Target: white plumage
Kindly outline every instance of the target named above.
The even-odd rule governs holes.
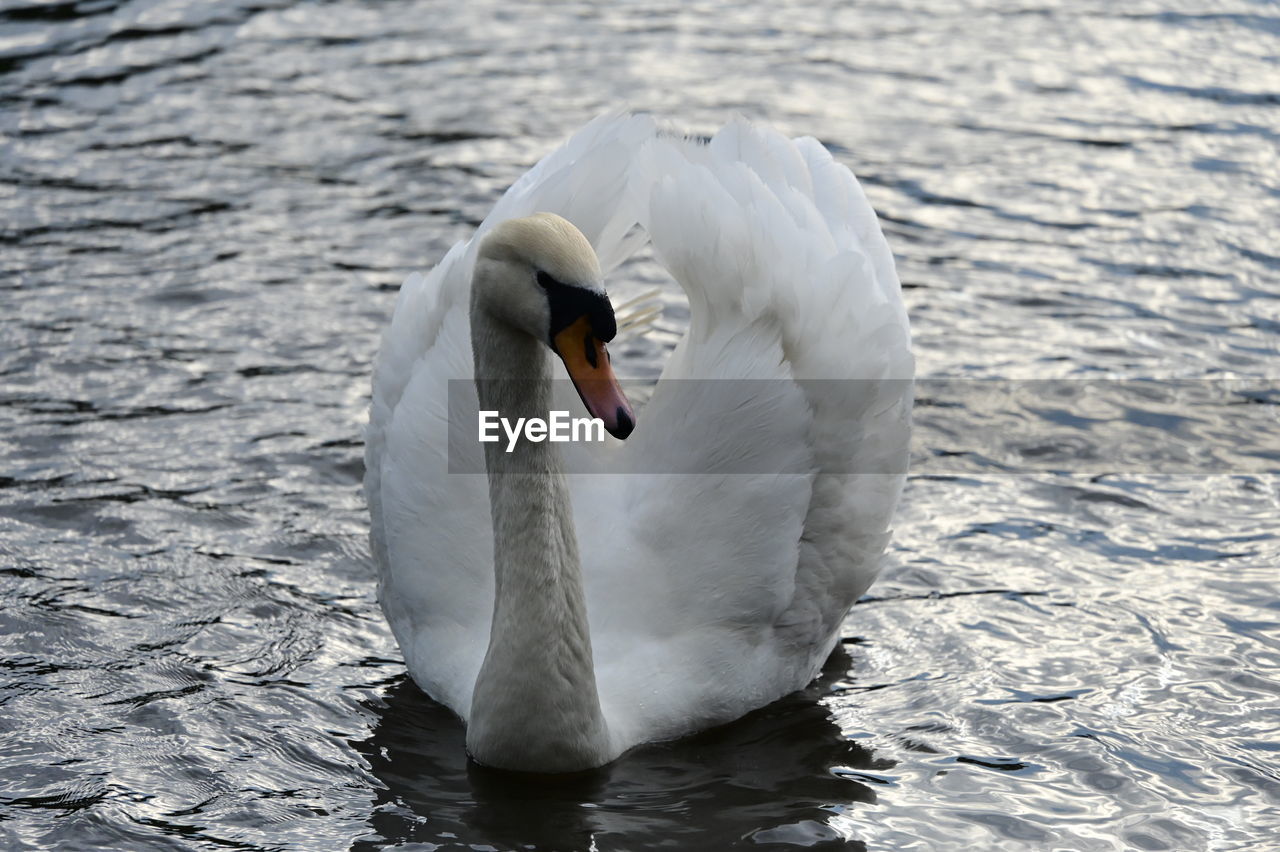
[[[486,475],[448,470],[484,470],[480,450],[449,449],[448,424],[476,406],[468,313],[471,278],[480,238],[498,223],[543,211],[562,215],[588,237],[606,274],[646,244],[689,297],[691,320],[628,441],[564,446],[570,473],[604,462],[621,473],[569,476],[599,698],[614,756],[636,743],[669,738],[739,716],[807,684],[830,653],[847,610],[875,578],[905,470],[913,371],[907,320],[893,261],[872,209],[851,173],[812,138],[792,139],[737,119],[705,144],[661,133],[647,116],[597,118],[512,185],[471,240],[454,246],[434,270],[405,280],[377,361],[366,453],[366,482],[382,604],[416,683],[467,720],[474,686],[488,647],[494,603],[494,542]]]

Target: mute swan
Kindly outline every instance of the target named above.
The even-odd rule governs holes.
[[[613,115],[593,121],[513,184],[470,240],[455,245],[430,273],[405,280],[377,360],[367,438],[365,483],[382,606],[416,684],[467,721],[467,750],[481,764],[526,771],[571,771],[603,765],[638,743],[672,738],[733,719],[802,687],[819,673],[851,605],[874,580],[905,472],[913,376],[907,319],[890,251],[860,186],[814,138],[793,139],[736,119],[704,143],[662,133],[647,116]],[[605,347],[616,327],[602,278],[646,242],[689,297],[691,320],[644,409],[633,412],[613,377]],[[548,380],[563,375],[559,354],[590,412],[626,443],[520,443],[510,454],[498,444],[451,440],[451,431],[472,435],[480,407],[515,417],[580,406],[573,398],[554,399]]]

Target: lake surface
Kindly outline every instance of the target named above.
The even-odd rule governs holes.
[[[677,849],[760,848],[1260,850],[1280,833],[1280,396],[1276,382],[1280,316],[1280,12],[1265,2],[901,2],[877,4],[541,4],[255,0],[3,0],[0,28],[0,847],[20,849]],[[401,279],[467,236],[507,184],[593,115],[630,104],[706,134],[736,111],[824,141],[860,176],[896,253],[913,324],[920,377],[916,460],[882,578],[848,617],[843,646],[810,690],[693,740],[643,747],[602,771],[567,780],[521,780],[466,764],[459,722],[412,687],[376,603],[360,477],[370,366]],[[652,378],[686,317],[670,290],[658,329],[617,361],[622,375]],[[614,295],[638,291],[657,274],[642,262],[623,269]]]

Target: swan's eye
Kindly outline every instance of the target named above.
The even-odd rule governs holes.
[[[612,340],[616,333],[616,323],[611,306],[606,295],[602,292],[584,287],[565,284],[547,273],[539,270],[536,274],[536,281],[546,293],[550,314],[550,324],[547,337],[551,342],[562,331],[583,316],[588,316],[592,333],[600,340],[606,342]]]

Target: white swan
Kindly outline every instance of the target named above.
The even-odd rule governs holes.
[[[735,718],[807,684],[831,652],[847,609],[874,579],[905,471],[913,368],[907,320],[892,259],[871,207],[850,172],[811,137],[791,140],[738,119],[705,144],[661,133],[649,117],[622,115],[595,119],[515,183],[469,241],[456,245],[428,275],[410,275],[401,290],[375,369],[366,455],[372,546],[380,571],[380,599],[414,681],[468,722],[467,748],[480,763],[529,771],[569,771],[602,765],[640,742],[671,738]],[[612,375],[604,348],[615,328],[601,276],[647,243],[690,298],[690,329],[672,354],[648,404],[633,416]],[[597,444],[519,443],[515,452],[474,440],[477,406],[521,417],[580,405],[571,398],[552,400],[546,379],[565,375],[552,353],[561,355],[585,400],[615,435],[631,439]]]

